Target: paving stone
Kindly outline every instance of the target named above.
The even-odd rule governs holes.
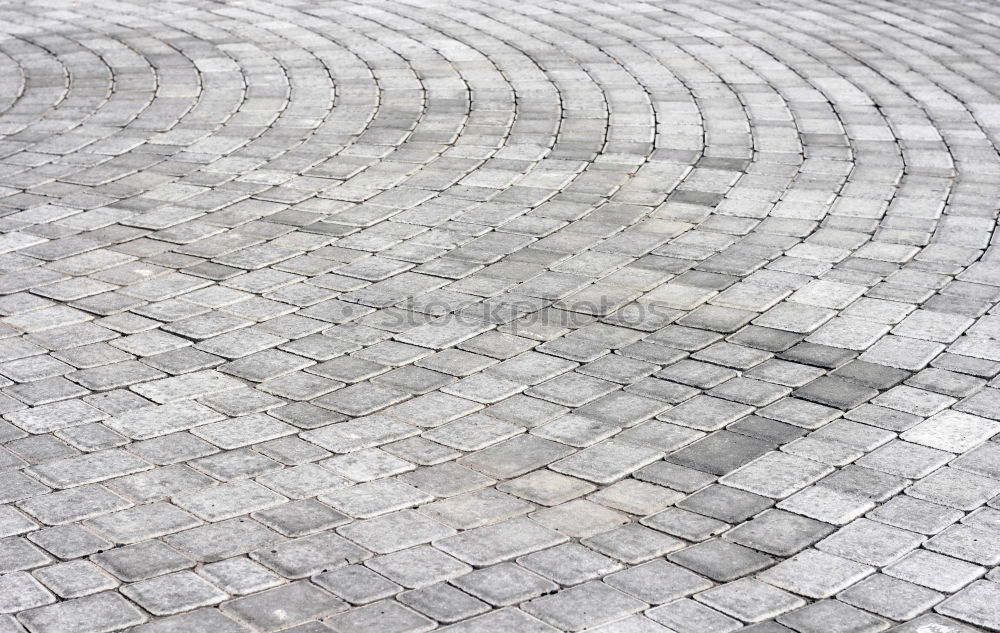
[[[596,489],[594,485],[581,480],[544,469],[540,469],[499,485],[497,489],[545,506],[555,506],[588,493]]]
[[[765,583],[750,579],[741,579],[697,594],[695,599],[726,614],[748,622],[757,622],[774,617],[804,605],[805,601],[800,598]]]
[[[339,612],[347,609],[347,604],[306,581],[300,581],[227,602],[222,607],[224,612],[230,614],[236,619],[262,631],[274,631]]]
[[[558,585],[512,563],[502,563],[483,568],[450,580],[454,585],[494,606],[509,606],[552,591],[558,588]]]
[[[926,588],[880,574],[876,574],[865,579],[837,596],[838,600],[897,621],[909,621],[943,599],[943,595]]]
[[[440,497],[451,497],[476,490],[493,484],[495,481],[459,464],[447,462],[442,464],[416,470],[401,476],[405,481],[430,494]]]
[[[850,465],[833,473],[822,480],[823,488],[829,487],[852,495],[864,497],[877,501],[884,501],[905,488],[909,481],[901,477],[854,465]]]
[[[252,481],[242,481],[175,496],[172,502],[207,521],[217,521],[277,506],[285,501],[284,497]]]
[[[807,547],[833,531],[833,526],[811,519],[777,509],[771,509],[760,514],[752,520],[738,526],[726,533],[725,538],[739,544],[778,556],[790,556]]]
[[[768,566],[773,562],[771,558],[747,548],[716,539],[712,539],[667,555],[669,560],[718,581],[728,581],[748,574]]]
[[[714,484],[704,488],[676,503],[678,507],[720,520],[730,522],[742,522],[770,507],[775,502],[765,497],[722,485]]]
[[[416,610],[442,623],[451,623],[472,617],[489,611],[490,607],[485,603],[447,584],[440,584],[413,591],[404,592],[397,597],[399,601]]]
[[[406,483],[391,478],[387,478],[345,488],[319,496],[318,500],[331,506],[349,515],[359,518],[370,518],[384,513],[420,505],[432,501],[433,497]]]
[[[834,470],[830,466],[782,452],[771,452],[721,478],[720,482],[733,487],[776,499],[784,498],[816,481]]]
[[[168,615],[218,603],[226,599],[226,594],[191,572],[184,571],[124,586],[121,592],[154,615]]]
[[[51,525],[60,525],[82,520],[129,507],[131,503],[99,485],[91,484],[36,496],[18,503],[20,509],[43,523]],[[50,489],[43,487],[35,491],[39,493]],[[8,475],[8,481],[12,478]]]
[[[606,440],[575,454],[553,463],[552,469],[564,474],[580,478],[600,484],[608,484],[626,476],[631,472],[662,457],[660,452],[630,444],[613,440]]]
[[[55,596],[26,572],[18,571],[0,576],[0,587],[3,597],[0,601],[0,613],[17,613],[25,610],[50,604],[56,601]]]
[[[402,587],[361,565],[349,565],[318,574],[313,580],[323,588],[340,597],[354,604],[364,604],[392,596],[400,591]]]
[[[797,594],[813,598],[828,598],[876,571],[872,567],[814,549],[808,549],[760,573],[758,578],[775,586]]]
[[[280,578],[263,567],[245,558],[232,558],[227,560],[208,564],[201,567],[196,571],[200,574],[227,593],[234,595],[244,595],[271,588],[282,583]]]
[[[994,627],[998,617],[997,608],[997,584],[985,581],[977,581],[944,601],[936,609],[940,613],[977,626]]]
[[[553,633],[558,630],[518,609],[512,608],[505,608],[441,629],[447,633],[485,633],[496,630],[515,630],[527,633]]]
[[[133,629],[141,633],[173,633],[177,631],[195,630],[202,629],[216,631],[220,633],[245,633],[249,629],[226,616],[216,609],[210,608],[206,608],[167,618],[159,618],[154,621]]]
[[[685,597],[711,587],[711,581],[680,566],[661,560],[655,560],[638,566],[609,575],[603,580],[609,585],[636,597],[641,600],[650,604],[661,604]]]
[[[117,548],[96,554],[91,560],[102,566],[119,579],[128,582],[138,581],[194,566],[194,561],[159,541],[151,540],[135,544]]]
[[[30,630],[48,633],[94,633],[118,630],[143,623],[148,617],[115,592],[104,592],[35,609],[21,614],[20,619]]]
[[[631,523],[582,540],[581,543],[592,549],[627,563],[636,564],[684,547],[685,543],[679,539],[666,535],[636,523]]]
[[[905,495],[901,495],[891,499],[866,515],[868,518],[897,527],[927,535],[935,534],[962,518],[963,513],[958,510]]]
[[[902,439],[953,453],[963,453],[973,448],[1000,431],[1000,427],[994,421],[960,412],[948,410],[937,414],[901,434]]]
[[[927,541],[926,548],[939,553],[982,565],[995,565],[1000,563],[1000,542],[991,531],[980,529],[976,527],[963,525],[954,525],[944,530]]]
[[[73,559],[89,555],[112,547],[112,543],[75,524],[46,528],[30,533],[28,539],[60,559]]]
[[[891,623],[835,600],[824,600],[801,608],[788,614],[779,616],[778,621],[804,633],[823,631],[880,631],[889,627]]]
[[[773,449],[773,444],[721,430],[668,455],[666,459],[671,462],[697,470],[718,475],[723,475],[733,471]]]
[[[904,624],[888,629],[894,633],[913,633],[923,627],[925,628],[929,626],[940,628],[945,633],[969,633],[975,630],[962,625],[955,621],[936,614],[927,614]]]
[[[160,502],[137,506],[124,510],[107,514],[87,521],[86,526],[115,543],[127,544],[162,536],[200,525],[200,521],[169,503]]]
[[[498,563],[515,557],[562,543],[568,540],[565,536],[525,518],[516,518],[497,524],[473,529],[433,542],[434,546],[471,564],[481,566]]]
[[[645,604],[602,583],[596,581],[562,591],[556,594],[536,599],[524,605],[525,611],[563,630],[570,631],[578,631],[614,620],[646,608]]]
[[[427,545],[421,545],[415,547],[376,557],[366,562],[367,566],[390,580],[408,588],[421,588],[467,574],[472,568],[459,560]]]
[[[817,544],[818,549],[870,565],[885,566],[922,543],[925,537],[917,534],[861,518],[847,525]]]
[[[740,621],[729,617],[715,610],[689,599],[682,599],[648,610],[646,616],[679,633],[692,633],[696,631],[729,632],[742,628]]]
[[[337,535],[330,532],[324,532],[289,541],[253,552],[251,557],[287,578],[302,578],[331,568],[361,561],[371,557],[368,552]]]
[[[945,467],[922,479],[907,489],[907,494],[931,502],[966,511],[972,510],[982,505],[1000,493],[1000,481],[956,469]]]
[[[519,499],[490,488],[465,493],[423,506],[422,511],[447,525],[460,529],[468,529],[484,526],[526,514],[534,510],[535,506]]]
[[[943,592],[955,592],[983,575],[986,571],[983,567],[918,548],[886,568],[882,571],[890,576]]]
[[[172,546],[201,562],[215,562],[246,553],[255,549],[284,540],[281,536],[256,522],[245,519],[237,518],[216,523],[212,523],[163,538]]]
[[[0,100],[0,472],[0,569],[45,581],[58,602],[26,605],[0,615],[0,630],[31,633],[420,631],[549,633],[583,627],[602,633],[786,633],[1000,629],[993,605],[1000,523],[1000,379],[1000,275],[991,239],[1000,186],[990,142],[1000,120],[987,68],[997,67],[994,24],[971,7],[924,3],[851,6],[778,0],[747,11],[734,0],[712,0],[706,7],[522,3],[508,11],[475,3],[457,8],[410,1],[345,11],[274,6],[212,8],[200,0],[164,7],[151,22],[138,4],[95,1],[61,12],[26,3],[5,14]],[[666,557],[681,558],[728,585],[654,596]],[[531,558],[558,584],[508,562]]]

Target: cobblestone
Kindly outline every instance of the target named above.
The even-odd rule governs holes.
[[[1000,318],[995,224],[1000,197],[999,9],[984,2],[633,1],[349,0],[337,4],[179,0],[152,10],[136,1],[40,2],[0,1],[0,631],[17,633],[324,632],[587,633],[963,633],[1000,630]]]

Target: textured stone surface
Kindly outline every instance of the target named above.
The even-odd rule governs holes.
[[[524,0],[233,1],[0,0],[0,633],[359,632],[835,633],[1000,631],[1000,263],[994,232],[1000,200],[1000,7],[985,1]]]

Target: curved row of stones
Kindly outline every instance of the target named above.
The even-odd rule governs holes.
[[[1000,196],[1000,8],[985,2],[901,1],[648,2],[428,0],[304,3],[282,0],[139,2],[0,2],[0,633],[172,632],[517,633],[788,633],[962,633],[1000,626],[1000,390],[999,258],[992,239]]]

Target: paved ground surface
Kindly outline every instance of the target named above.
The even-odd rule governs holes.
[[[284,0],[143,2],[0,2],[0,571],[0,633],[422,632],[481,633],[729,633],[964,633],[1000,627],[1000,336],[1000,250],[992,245],[1000,190],[1000,8],[994,2],[769,0],[292,2]]]

